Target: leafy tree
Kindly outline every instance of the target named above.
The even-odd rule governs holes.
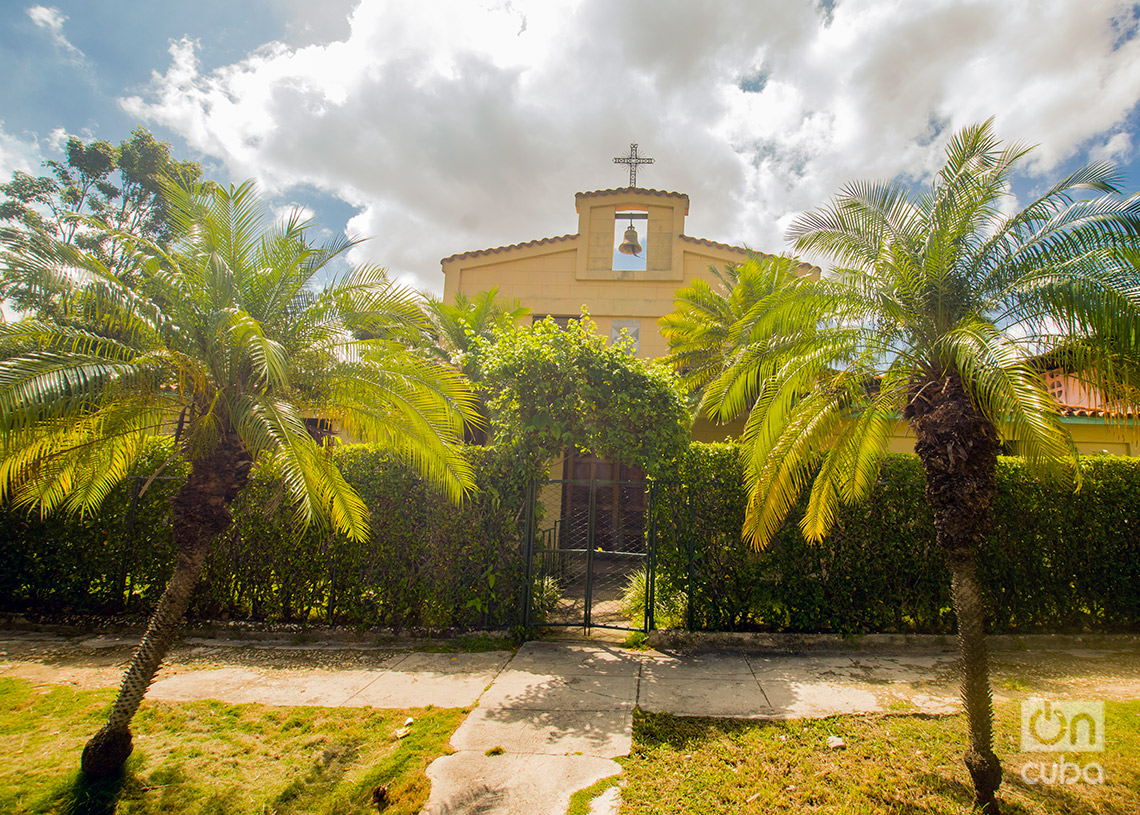
[[[680,455],[688,444],[688,415],[671,373],[663,366],[648,364],[633,357],[626,344],[609,345],[587,318],[561,328],[549,318],[524,328],[513,328],[498,334],[495,342],[481,350],[481,362],[494,430],[532,452],[540,461],[573,448],[624,464],[638,466],[652,475],[667,462]]]
[[[331,423],[353,438],[380,443],[402,455],[457,501],[472,485],[472,473],[455,446],[474,400],[458,372],[411,353],[406,345],[425,328],[415,297],[389,283],[382,269],[362,267],[318,289],[316,277],[352,244],[344,240],[323,248],[309,245],[306,224],[296,216],[272,228],[250,182],[236,188],[170,183],[162,188],[175,238],[170,247],[121,233],[115,236],[131,247],[134,275],[128,285],[94,253],[57,245],[58,263],[36,282],[58,298],[60,321],[29,317],[0,329],[0,340],[9,352],[0,363],[0,427],[3,431],[0,496],[42,511],[94,512],[113,485],[129,473],[151,436],[174,434],[178,453],[190,463],[190,476],[172,500],[173,537],[178,550],[177,564],[127,672],[107,723],[84,748],[82,768],[95,777],[118,771],[131,749],[130,722],[176,632],[212,541],[231,524],[231,504],[246,485],[253,462],[264,458],[280,474],[300,526],[316,521],[358,540],[368,535],[367,510],[321,443],[321,423]],[[364,326],[383,339],[356,340],[348,326]]]
[[[1104,395],[1110,407],[1124,411],[1139,404],[1136,361],[1140,305],[1135,246],[1140,232],[1140,197],[1121,198],[1111,166],[1095,164],[1082,168],[1012,214],[1006,214],[1011,173],[1030,147],[1000,145],[989,122],[963,129],[949,143],[946,162],[929,189],[913,193],[901,183],[854,183],[828,205],[801,217],[790,229],[798,250],[824,252],[838,261],[830,276],[791,282],[774,308],[742,317],[723,371],[708,385],[703,406],[716,419],[749,413],[743,438],[749,502],[744,530],[758,548],[768,544],[807,483],[812,487],[800,528],[809,539],[821,540],[832,526],[838,504],[865,499],[876,480],[885,445],[901,415],[914,435],[940,547],[949,562],[963,668],[962,695],[969,721],[969,744],[965,757],[979,808],[995,814],[1002,767],[992,749],[992,703],[980,588],[976,572],[978,548],[990,523],[998,446],[1004,439],[1036,470],[1079,479],[1073,444],[1043,378],[1042,359],[1062,359],[1082,382]]]
[[[119,277],[129,273],[133,258],[127,236],[144,238],[165,247],[174,235],[162,180],[171,175],[192,182],[199,179],[201,171],[196,163],[172,159],[169,144],[158,140],[141,126],[117,146],[101,139],[86,143],[75,137],[68,138],[65,161],[46,161],[47,175],[36,177],[17,171],[9,182],[0,185],[4,198],[0,206],[0,248],[0,264],[4,269],[3,293],[20,309],[45,309],[52,305],[33,284],[37,271],[25,269],[30,259],[40,258],[56,244],[72,245],[97,257]]]

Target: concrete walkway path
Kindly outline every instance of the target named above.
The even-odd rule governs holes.
[[[208,698],[235,704],[254,703],[269,705],[311,705],[333,707],[409,708],[429,705],[445,708],[471,707],[511,657],[508,651],[466,654],[422,653],[398,654],[378,668],[331,669],[327,668],[281,670],[260,668],[230,667],[169,673],[154,683],[148,692],[148,698],[167,701],[185,701]]]
[[[456,815],[460,813],[564,813],[574,792],[622,770],[613,759],[631,752],[633,718],[644,660],[640,654],[612,647],[541,642],[526,643],[483,695],[478,706],[453,735],[451,742],[458,752],[436,760],[427,770],[433,788],[424,815]]]
[[[632,651],[607,645],[533,642],[524,645],[482,696],[478,706],[454,734],[451,744],[458,752],[435,761],[427,770],[433,787],[424,815],[564,813],[574,792],[622,771],[615,759],[631,752],[633,708],[684,715],[766,719],[822,717],[844,713],[880,712],[890,701],[866,688],[870,682],[886,688],[928,678],[950,668],[956,655],[950,650],[921,654],[861,657],[829,655],[799,656],[728,652],[701,652],[682,655]],[[957,709],[957,699],[951,692],[916,694],[914,708],[926,712],[948,712]],[[616,811],[616,800],[610,799],[595,812]]]

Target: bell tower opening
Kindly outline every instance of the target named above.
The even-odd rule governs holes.
[[[648,241],[648,210],[626,207],[615,211],[614,232],[614,247],[612,268],[616,271],[643,271],[647,269]]]

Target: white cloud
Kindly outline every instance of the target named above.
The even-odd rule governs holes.
[[[63,127],[57,127],[50,132],[47,140],[49,147],[52,151],[58,152],[62,152],[66,146],[70,136]]]
[[[291,203],[287,205],[276,207],[272,213],[272,218],[274,223],[283,224],[287,223],[290,219],[295,217],[301,222],[312,221],[315,216],[315,212],[310,208],[302,204],[296,203]]]
[[[67,18],[57,8],[36,5],[26,9],[27,15],[36,25],[49,31],[54,41],[68,56],[71,61],[77,64],[85,64],[86,58],[82,51],[74,46],[63,33],[63,26]]]
[[[7,182],[15,171],[19,170],[35,175],[39,174],[43,157],[38,144],[34,139],[28,140],[6,133],[0,121],[0,182]]]
[[[1132,142],[1112,136],[1140,100],[1140,44],[1126,4],[1107,0],[846,0],[834,6],[829,25],[811,0],[761,0],[698,4],[680,0],[449,2],[413,5],[395,0],[362,0],[351,13],[347,38],[298,48],[270,42],[239,62],[203,74],[190,41],[173,42],[171,64],[142,96],[122,100],[129,113],[173,128],[240,178],[254,175],[271,191],[309,183],[360,208],[349,231],[376,237],[355,250],[356,257],[386,264],[418,285],[439,291],[438,258],[456,252],[575,231],[574,192],[624,185],[624,169],[610,163],[632,140],[657,161],[638,177],[644,186],[688,192],[692,199],[688,233],[775,252],[784,249],[783,230],[802,210],[823,203],[844,183],[857,178],[923,177],[939,163],[945,137],[960,126],[994,116],[1002,137],[1040,142],[1031,170],[1043,174],[1094,142],[1119,155]]]
[[[1118,162],[1129,159],[1134,152],[1132,136],[1127,132],[1119,132],[1111,136],[1105,143],[1094,146],[1089,152],[1089,160],[1098,161]]]
[[[33,6],[25,10],[27,14],[37,26],[50,30],[54,37],[62,37],[63,24],[67,18],[57,9],[53,7]]]

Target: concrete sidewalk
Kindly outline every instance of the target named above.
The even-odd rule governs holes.
[[[884,687],[915,696],[914,707],[931,713],[955,709],[954,692],[913,694],[906,682],[930,679],[947,670],[955,656],[951,648],[922,655],[841,656],[829,653],[801,656],[739,651],[639,652],[602,642],[539,641],[525,644],[517,652],[427,653],[318,644],[185,639],[175,648],[147,694],[149,699],[168,701],[210,700],[278,705],[474,708],[452,738],[455,753],[435,761],[428,770],[433,789],[425,813],[564,813],[573,792],[622,770],[613,759],[631,752],[633,708],[679,714],[758,718],[802,717],[877,711],[894,704]],[[135,641],[132,637],[44,638],[0,634],[0,675],[85,687],[115,687]]]
[[[410,708],[431,704],[436,707],[453,708],[472,706],[510,659],[509,651],[465,654],[415,653],[398,655],[377,669],[298,669],[282,670],[237,667],[187,671],[170,674],[156,681],[147,693],[149,699],[170,701],[185,701],[208,698],[236,704],[255,703],[270,705],[309,705],[335,707]]]

